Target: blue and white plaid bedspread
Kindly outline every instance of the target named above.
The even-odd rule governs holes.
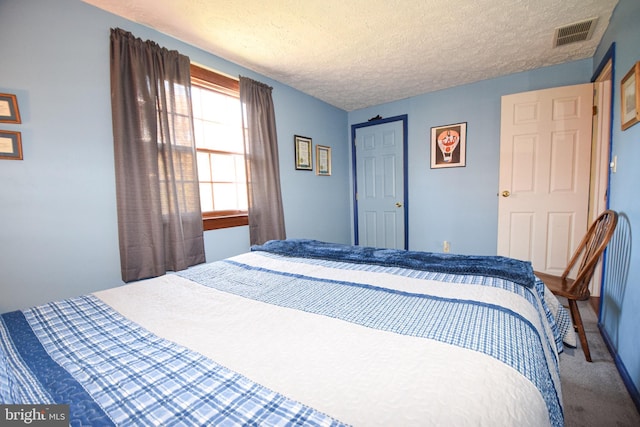
[[[0,323],[0,362],[0,403],[70,403],[71,425],[130,425],[181,426],[294,425],[333,426],[341,424],[330,417],[263,387],[221,366],[197,353],[158,337],[122,317],[92,295],[44,305],[24,311],[4,314]]]
[[[342,425],[337,420],[247,379],[196,352],[159,337],[123,317],[94,296],[84,296],[2,315],[0,326],[0,403],[71,403],[70,413],[78,425]],[[538,389],[547,408],[551,425],[564,425],[559,379],[558,352],[563,347],[555,321],[544,301],[542,283],[538,281],[525,286],[503,277],[416,269],[403,266],[319,258],[287,258],[287,262],[302,265],[301,269],[278,269],[243,256],[194,267],[178,274],[199,284],[248,299],[337,319],[378,330],[433,340],[484,353],[516,370]],[[525,316],[510,307],[462,295],[451,297],[384,287],[356,280],[345,280],[306,273],[307,266],[387,275],[399,282],[414,279],[490,287],[516,295],[535,308],[534,315]],[[284,256],[261,251],[261,257],[278,259]]]
[[[424,294],[414,294],[355,283],[310,277],[300,274],[269,270],[229,260],[218,262],[215,269],[201,265],[179,273],[183,277],[213,288],[267,303],[337,318],[376,329],[407,335],[432,339],[485,353],[509,365],[526,377],[539,389],[547,405],[552,425],[560,426],[564,425],[559,388],[559,362],[555,354],[556,336],[548,336],[520,314],[508,308],[471,300],[442,298]],[[343,268],[357,268],[364,271],[385,271],[397,274],[455,283],[463,283],[503,288],[519,294],[537,306],[541,322],[549,321],[548,313],[541,298],[537,297],[535,289],[521,286],[503,279],[470,275],[449,275],[400,268],[347,263]],[[315,263],[340,268],[334,261],[316,260]],[[315,262],[305,258],[304,263]]]

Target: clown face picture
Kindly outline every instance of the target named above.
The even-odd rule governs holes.
[[[466,148],[466,123],[461,123],[457,124],[431,128],[431,168],[458,167],[465,166]]]
[[[444,162],[451,162],[452,156],[454,151],[458,145],[460,138],[459,134],[456,130],[450,129],[445,130],[447,131],[442,131],[437,137],[437,143],[442,153]]]

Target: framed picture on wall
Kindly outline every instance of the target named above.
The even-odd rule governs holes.
[[[313,170],[312,157],[312,139],[304,136],[294,135],[295,153],[295,168],[298,170]]]
[[[621,125],[623,131],[640,121],[640,61],[634,64],[634,65],[624,77],[621,82]]]
[[[20,132],[0,130],[0,159],[13,160],[22,160],[23,158],[21,136]]]
[[[323,176],[331,176],[331,148],[327,146],[316,145],[316,175]]]
[[[460,123],[441,126],[431,128],[431,168],[439,168],[462,167],[466,166],[466,134],[467,122]]]
[[[11,123],[20,124],[21,120],[19,111],[17,101],[16,95],[0,93],[0,123]]]

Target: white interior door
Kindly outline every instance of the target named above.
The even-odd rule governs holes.
[[[406,206],[404,198],[404,121],[396,120],[384,123],[356,128],[355,133],[356,182],[357,186],[356,200],[357,218],[356,244],[366,246],[401,249],[405,249],[405,212]]]
[[[551,274],[560,274],[586,231],[588,223],[593,85],[584,84],[502,96],[500,160],[498,237],[498,254],[531,261],[535,270]]]

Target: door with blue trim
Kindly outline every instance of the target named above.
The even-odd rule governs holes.
[[[357,211],[356,234],[358,245],[399,249],[405,249],[405,216],[404,147],[404,121],[397,120],[370,126],[360,127],[355,130],[355,142],[357,192],[356,197]]]

